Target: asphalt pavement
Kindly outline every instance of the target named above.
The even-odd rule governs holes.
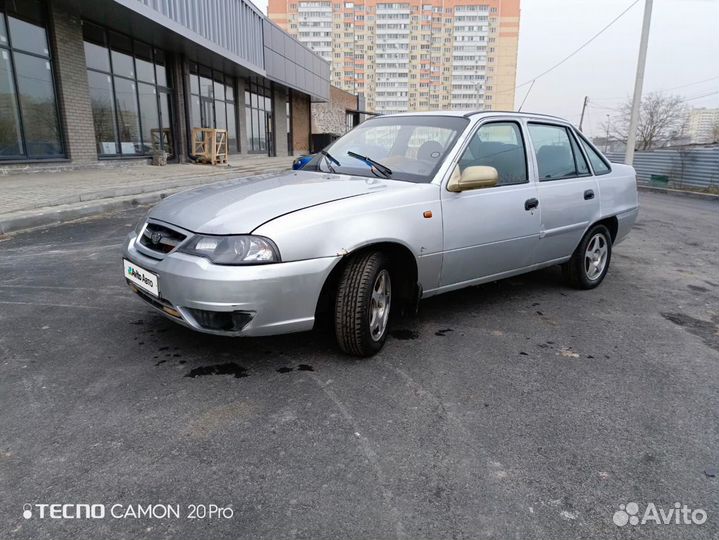
[[[719,538],[719,207],[718,203],[643,192],[639,222],[627,240],[616,247],[607,279],[596,291],[576,291],[565,286],[557,267],[423,301],[417,318],[394,321],[385,349],[375,358],[359,360],[340,355],[328,333],[318,332],[258,339],[230,339],[196,334],[165,319],[132,295],[123,282],[120,245],[145,210],[141,208],[4,238],[0,246],[0,539],[163,538],[522,538]],[[707,514],[704,524],[617,524],[638,504],[640,518],[650,503],[666,514],[678,503]]]

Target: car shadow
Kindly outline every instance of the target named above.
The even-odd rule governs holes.
[[[179,364],[186,368],[186,376],[193,378],[206,375],[231,375],[241,378],[258,371],[267,372],[314,371],[316,366],[330,362],[348,364],[368,361],[343,354],[336,346],[332,326],[326,324],[309,332],[263,337],[232,338],[199,333],[174,323],[153,311],[149,311],[137,329],[147,338],[152,337],[157,350],[151,357],[156,366]],[[416,339],[417,333],[413,331],[424,324],[469,316],[483,306],[515,302],[520,298],[523,302],[549,290],[559,290],[559,294],[568,295],[571,290],[565,284],[559,267],[552,267],[516,277],[458,290],[422,301],[417,315],[413,317],[395,317],[391,322],[389,339]]]

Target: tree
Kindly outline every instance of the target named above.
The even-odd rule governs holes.
[[[647,150],[666,146],[673,141],[681,138],[687,116],[687,110],[682,98],[677,95],[670,95],[654,92],[644,96],[641,102],[636,142],[636,150]],[[622,105],[617,116],[610,121],[610,130],[612,138],[627,143],[632,103],[630,99]],[[602,128],[607,129],[606,122]]]

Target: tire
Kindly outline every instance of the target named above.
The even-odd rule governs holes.
[[[569,261],[562,267],[571,286],[584,290],[596,288],[603,280],[609,268],[612,251],[612,240],[610,232],[606,226],[599,224],[590,228],[584,236]]]
[[[380,252],[369,252],[353,257],[348,263],[343,272],[338,286],[335,304],[335,332],[338,345],[342,351],[353,356],[366,357],[376,354],[382,347],[386,339],[391,305],[392,284],[387,257]],[[376,290],[386,288],[386,294],[381,294]]]

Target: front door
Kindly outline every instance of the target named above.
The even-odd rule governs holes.
[[[531,265],[535,256],[540,226],[536,184],[529,179],[525,139],[521,124],[513,120],[491,121],[484,122],[473,136],[458,163],[460,172],[471,166],[492,166],[498,171],[498,181],[496,186],[455,193],[442,189],[442,211],[444,231],[444,251],[440,287],[450,287],[475,281],[483,281],[508,274]]]
[[[573,253],[587,228],[599,213],[599,195],[596,180],[592,175],[571,128],[567,126],[549,123],[528,122],[528,129],[537,164],[538,178],[538,195],[541,211],[541,228],[539,245],[535,263],[546,263],[568,257]]]

